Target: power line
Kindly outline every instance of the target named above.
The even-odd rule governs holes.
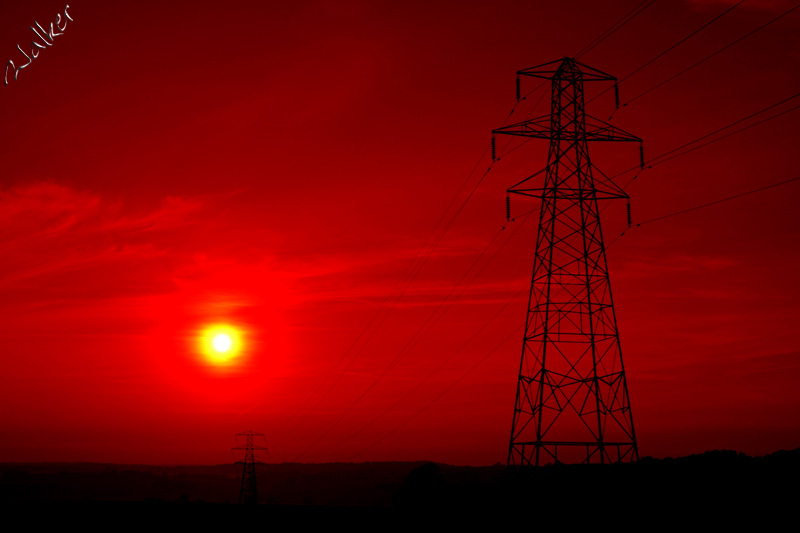
[[[665,156],[689,145],[688,144],[683,146],[660,155],[657,159],[662,159],[650,166],[661,164],[667,161],[686,154],[729,137],[747,130],[751,128],[784,115],[790,112],[799,109],[800,105],[798,105],[738,129],[731,132],[725,135],[696,146],[694,146],[684,151],[665,158]],[[696,139],[689,144],[694,144],[703,139],[713,135],[766,111],[780,104],[780,103],[769,107],[745,118],[735,122],[716,131]],[[783,103],[799,96],[799,93],[781,102]]]
[[[526,139],[510,150],[507,150],[508,146],[513,142],[513,139],[508,139],[500,151],[498,151],[499,155],[494,162],[498,162],[507,155],[513,152],[528,142],[531,139]],[[544,91],[542,93],[533,106],[529,111],[524,120],[529,120],[548,92]],[[547,85],[545,81],[543,81],[519,100],[524,100],[533,93],[537,91],[541,88]],[[507,121],[504,121],[503,125],[505,125]]]
[[[639,72],[665,55],[709,26],[723,17],[746,1],[747,0],[742,0],[727,9],[723,12],[701,26],[659,54],[619,80],[618,83],[621,83]]]
[[[437,239],[431,240],[445,219],[447,214],[463,191],[491,147],[487,145],[477,162],[443,213],[408,267],[385,300],[340,358],[334,367],[339,367],[367,332],[371,330],[365,341],[343,369],[336,373],[336,377],[333,382],[310,409],[305,410],[307,414],[314,411],[320,405],[322,401],[339,382],[344,374],[352,365],[391,313],[394,307],[389,305],[399,301],[422,270],[433,252],[441,242],[475,191],[485,178],[492,166],[486,170],[446,225]],[[333,374],[329,374],[329,378],[325,380],[309,395],[309,399],[314,397],[332,378]],[[407,273],[409,276],[399,293],[394,293],[403,281]],[[518,104],[514,104],[504,122],[511,116]],[[305,408],[299,408],[292,417],[295,418]],[[427,248],[427,253],[419,260],[421,253]]]
[[[456,350],[451,355],[426,377],[418,383],[392,406],[382,411],[380,415],[356,432],[347,438],[350,438],[363,431],[382,417],[393,410],[401,403],[410,396],[432,377],[437,373],[486,328],[513,300],[517,298],[522,291],[505,303],[501,309],[491,318],[486,322],[463,344]],[[499,253],[512,239],[535,209],[522,214],[518,218],[522,220],[511,233],[509,237],[503,243],[489,258],[475,275],[463,286],[459,296],[463,294],[468,286],[472,284]],[[439,314],[424,333],[421,333],[429,321],[420,328],[415,336],[416,340],[409,348],[409,350],[414,347],[423,336],[429,332],[451,307],[448,307],[445,311]],[[458,286],[463,278],[454,287]],[[481,255],[481,257],[488,247],[488,246]]]
[[[584,55],[620,29],[653,4],[657,0],[644,0],[606,30],[603,32],[574,56],[577,59]]]
[[[383,305],[386,306],[392,301],[397,302],[403,296],[410,285],[423,268],[427,261],[446,235],[463,209],[491,170],[496,161],[493,161],[464,199],[453,216],[452,216],[439,235],[431,244],[428,252],[411,274],[411,276],[399,294],[384,301]],[[366,346],[371,340],[375,334],[385,321],[393,308],[388,308],[359,349],[346,366],[338,373],[336,378],[323,394],[318,397],[317,401],[311,408],[306,410],[306,415],[317,409],[324,399],[339,382],[344,374],[352,365]],[[441,222],[454,204],[456,199],[460,196],[472,175],[490,148],[487,146],[472,171],[450,203],[423,246],[417,254],[416,260],[422,250],[427,246],[430,239],[435,233]],[[361,332],[335,366],[338,367],[344,360],[346,356],[355,346],[378,317],[381,311],[380,309],[372,318],[365,328]],[[530,91],[515,104],[507,115],[503,122],[505,124],[515,111],[519,104],[545,84],[543,83]],[[356,401],[357,404],[376,384],[385,375],[389,368],[388,366],[383,372],[376,380]],[[309,397],[313,397],[326,383],[322,382]],[[484,251],[479,254],[478,259],[482,257],[488,247],[500,233],[497,233]],[[544,96],[544,92],[532,109],[529,114],[538,106]],[[323,434],[327,434],[341,419],[341,418],[330,428]],[[396,357],[389,366],[393,366],[397,359]],[[422,327],[424,328],[431,318],[429,318]],[[295,418],[302,409],[296,412],[294,416]],[[350,406],[347,411],[348,412],[355,406]],[[460,281],[453,287],[453,291],[458,285]],[[444,301],[439,304],[439,306],[444,305]],[[473,267],[471,266],[464,275]],[[394,290],[398,287],[397,283]],[[421,332],[418,330],[417,335]]]
[[[423,338],[444,315],[450,307],[436,317],[436,314],[444,305],[449,298],[487,251],[497,237],[507,226],[503,226],[482,251],[476,259],[453,287],[450,292],[412,337],[401,352],[397,355],[362,395],[353,402],[334,424],[324,434],[297,456],[293,460],[303,456],[317,444],[353,409],[380,380],[386,376],[391,368],[399,360],[400,356],[414,348],[419,341]],[[537,209],[532,209],[518,216],[512,220],[521,219],[521,221],[502,244],[492,253],[483,265],[461,289],[459,296],[474,282],[499,253],[513,238],[529,217]],[[456,355],[467,343],[460,348],[427,377],[422,382],[426,382]],[[400,402],[408,397],[419,387],[419,383],[397,403],[382,412],[378,418],[393,410]],[[354,434],[352,434],[347,438],[351,438],[373,424],[377,419],[375,419]],[[482,331],[495,317],[493,317],[479,328],[478,332]],[[511,302],[505,303],[504,308]],[[476,333],[470,340],[476,337]]]
[[[349,460],[350,461],[367,452],[386,439],[404,427],[455,387],[459,383],[489,358],[501,347],[518,333],[522,329],[522,325],[519,325],[506,337],[490,351],[478,361],[448,387],[437,396],[430,401],[399,425],[366,448],[352,456]]]
[[[292,462],[306,454],[336,427],[374,388],[382,379],[386,377],[403,356],[407,355],[410,351],[432,328],[444,315],[449,307],[436,316],[443,308],[455,291],[467,277],[470,272],[479,262],[505,228],[505,226],[496,233],[451,289],[442,301],[437,304],[433,311],[410,339],[360,396],[350,404],[334,423],[303,451],[298,454]],[[520,224],[511,234],[507,240],[492,254],[483,266],[462,289],[461,294],[472,284],[499,252],[511,239],[522,224]]]
[[[650,219],[635,225],[637,227],[654,222],[683,214],[715,205],[766,190],[800,180],[800,176],[798,176],[793,178],[765,186],[749,191],[724,198],[675,212]]]
[[[361,346],[366,346],[391,312],[390,304],[399,300],[419,273],[438,242],[433,247],[428,249],[431,241],[445,217],[470,180],[481,161],[486,156],[489,149],[488,144],[465,180],[436,223],[433,229],[417,252],[414,258],[395,284],[395,285],[365,326],[359,333],[334,366],[334,369],[338,368],[355,348],[368,331],[372,331]],[[342,375],[350,368],[360,352],[359,350],[346,366],[339,372],[335,374],[336,378],[327,391],[320,396],[317,402],[308,412],[312,411],[318,407],[322,400],[338,383]],[[334,374],[332,372],[309,396],[309,400],[315,396],[330,380]],[[427,249],[428,253],[419,263],[422,252]],[[305,406],[297,410],[292,418],[297,416]],[[398,288],[405,282],[405,286],[397,293]],[[370,329],[375,325],[375,329]]]
[[[464,208],[491,170],[494,162],[493,162],[481,176],[473,187],[461,203],[455,213],[450,218],[437,238],[430,245],[428,252],[422,259],[420,263],[413,271],[411,277],[406,283],[406,285],[395,300],[399,300],[422,269],[427,261],[446,235]],[[428,247],[431,237],[436,234],[437,230],[457,199],[462,193],[483,159],[491,147],[487,145],[477,162],[437,222],[428,238],[420,249],[412,262],[412,267],[419,256],[421,251]],[[506,117],[503,122],[506,123],[519,104],[515,104]],[[533,89],[529,94],[537,89]],[[359,335],[359,339],[363,332]],[[382,324],[383,320],[378,325]]]
[[[791,13],[800,7],[800,4],[798,4],[788,10],[739,38],[721,48],[682,70],[672,76],[653,86],[624,103],[621,107],[625,107],[634,101],[640,98],[671,81],[691,70],[756,33]]]
[[[491,254],[488,259],[466,284],[462,284],[472,270],[480,261],[495,241],[506,227],[505,225],[496,233],[466,270],[459,280],[455,283],[449,292],[412,336],[411,338],[367,388],[322,435],[302,452],[295,457],[295,460],[303,456],[317,444],[352,411],[355,406],[384,378],[403,356],[407,355],[446,313],[451,307],[452,303],[445,308],[446,304],[459,286],[461,286],[461,290],[457,297],[461,296],[475,281],[500,252],[513,238],[535,209],[526,212],[515,218],[521,218],[520,222],[505,241]]]
[[[671,149],[645,161],[644,171],[670,160],[687,154],[691,152],[717,142],[784,115],[798,109],[800,105],[787,109],[753,123],[742,127],[715,139],[710,140],[697,146],[692,146],[703,140],[722,132],[736,125],[746,121],[799,97],[800,92],[732,122],[713,131],[685,143],[675,148]],[[635,165],[610,177],[612,179],[640,169],[640,165]],[[621,187],[624,191],[640,175],[638,174]]]
[[[617,85],[627,80],[659,59],[708,27],[732,11],[747,0],[741,0],[707,22],[684,37],[631,72],[622,78],[618,80]],[[591,103],[614,87],[608,87],[595,96],[586,103]]]
[[[350,439],[361,433],[376,422],[395,409],[409,398],[435,375],[438,373],[469,345],[499,316],[503,313],[513,301],[517,299],[524,293],[523,289],[506,301],[498,311],[487,321],[479,328],[475,332],[472,336],[463,343],[445,360],[422,380],[418,382],[392,405],[381,412],[379,416],[373,419],[360,429],[347,437]]]
[[[633,225],[624,231],[611,242],[607,247],[608,248],[628,232],[632,227],[638,227],[658,221],[673,217],[712,206],[729,201],[767,190],[773,188],[788,184],[792,182],[800,180],[800,176],[799,176],[748,191],[696,206],[680,210],[675,212],[649,219]]]

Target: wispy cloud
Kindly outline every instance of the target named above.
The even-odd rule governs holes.
[[[189,225],[191,216],[203,209],[203,201],[196,199],[166,198],[154,209],[131,213],[121,202],[106,199],[95,193],[75,189],[53,182],[37,182],[0,190],[0,252],[5,258],[0,268],[0,290],[18,304],[50,298],[86,298],[109,297],[122,294],[165,290],[165,277],[157,271],[177,259],[165,245],[159,242],[159,236]]]

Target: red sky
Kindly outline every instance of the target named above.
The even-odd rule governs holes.
[[[514,104],[515,71],[576,53],[641,2],[634,1],[492,2],[107,2],[75,0],[67,29],[7,86],[0,86],[3,134],[0,146],[0,340],[0,461],[100,461],[158,463],[221,463],[229,461],[235,433],[252,429],[266,434],[270,461],[432,460],[457,464],[492,464],[506,459],[536,228],[535,217],[505,225],[505,189],[546,164],[547,141],[532,141],[497,162],[433,250],[423,245],[476,163],[479,168],[446,216],[451,216],[490,164],[483,150]],[[633,229],[607,250],[640,454],[670,457],[724,447],[755,454],[800,446],[800,348],[798,341],[800,183],[794,183]],[[795,94],[800,89],[798,10],[615,113],[612,123],[643,138],[650,158]],[[798,136],[797,111],[646,171],[629,187],[635,223],[795,177]],[[735,3],[720,1],[657,2],[580,59],[621,78]],[[787,10],[791,2],[750,0],[619,86],[623,103]],[[0,6],[0,58],[24,64],[34,21],[48,26],[65,4],[39,0]],[[244,331],[241,363],[222,371],[205,363],[196,348],[197,331],[213,323],[235,324]],[[610,176],[638,163],[636,146],[598,143],[591,146],[594,162]],[[625,229],[624,203],[613,203],[602,214],[607,243]],[[514,117],[548,113],[542,88],[520,105]],[[614,109],[611,91],[586,107],[605,121]],[[410,284],[401,283],[419,252],[429,257]],[[516,196],[511,207],[517,216],[539,206]]]

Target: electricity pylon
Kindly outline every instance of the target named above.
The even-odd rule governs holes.
[[[551,114],[493,130],[492,147],[496,134],[550,139],[547,167],[510,188],[508,192],[542,199],[534,263],[508,456],[508,466],[539,465],[547,462],[582,463],[606,463],[638,460],[638,453],[601,229],[598,200],[629,198],[627,194],[591,164],[587,141],[618,141],[639,142],[642,161],[641,139],[604,122],[586,115],[584,109],[584,81],[613,81],[617,78],[567,58],[517,72],[517,98],[519,102],[520,75],[550,80],[552,85]],[[528,181],[544,172],[544,187],[535,187]]]
[[[246,438],[245,445],[233,447],[232,451],[245,451],[243,460],[235,462],[243,465],[242,477],[239,500],[239,504],[258,504],[256,464],[262,462],[255,459],[256,451],[267,451],[266,447],[254,445],[254,437],[266,438],[263,434],[250,431],[242,433],[235,434],[237,438],[243,436]]]

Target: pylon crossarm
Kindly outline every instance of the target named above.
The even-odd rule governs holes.
[[[547,139],[551,139],[551,125],[550,127],[551,118],[550,114],[499,128],[492,131],[493,135],[497,134],[510,135]]]
[[[617,142],[642,142],[642,139],[599,119],[586,115],[585,131],[578,128],[565,128],[553,129],[551,122],[551,116],[547,115],[502,127],[492,131],[492,135],[509,135],[560,141],[594,141]]]
[[[580,66],[580,70],[583,82],[592,81],[615,81],[618,79],[613,76],[579,62],[571,58],[564,58],[546,63],[540,65],[517,71],[517,76],[526,76],[544,79],[553,79],[557,73],[563,72],[564,68],[564,62],[567,61]]]
[[[617,78],[614,76],[582,63],[578,61],[573,59],[573,61],[576,65],[580,66],[583,74],[583,81],[612,81],[616,82]]]
[[[537,177],[548,170],[548,166],[527,177],[519,182],[508,189],[507,188],[507,193],[512,193],[524,195],[529,196],[539,197],[541,195],[535,194],[529,194],[525,191],[531,191],[540,190],[542,189],[523,189],[519,187],[524,184],[530,180]]]
[[[586,131],[586,140],[628,142],[636,142],[643,143],[642,139],[617,127],[597,118],[588,115],[585,115]]]
[[[508,189],[507,192],[541,199],[546,197],[551,198],[574,200],[588,200],[594,197],[598,200],[626,199],[630,197],[623,191],[604,190],[599,188],[590,191],[586,190],[581,191],[577,190],[572,191],[560,189],[554,194],[552,188],[531,188],[529,189]]]
[[[517,71],[517,76],[527,76],[545,79],[551,79],[559,69],[560,66],[563,60],[557,60]]]

